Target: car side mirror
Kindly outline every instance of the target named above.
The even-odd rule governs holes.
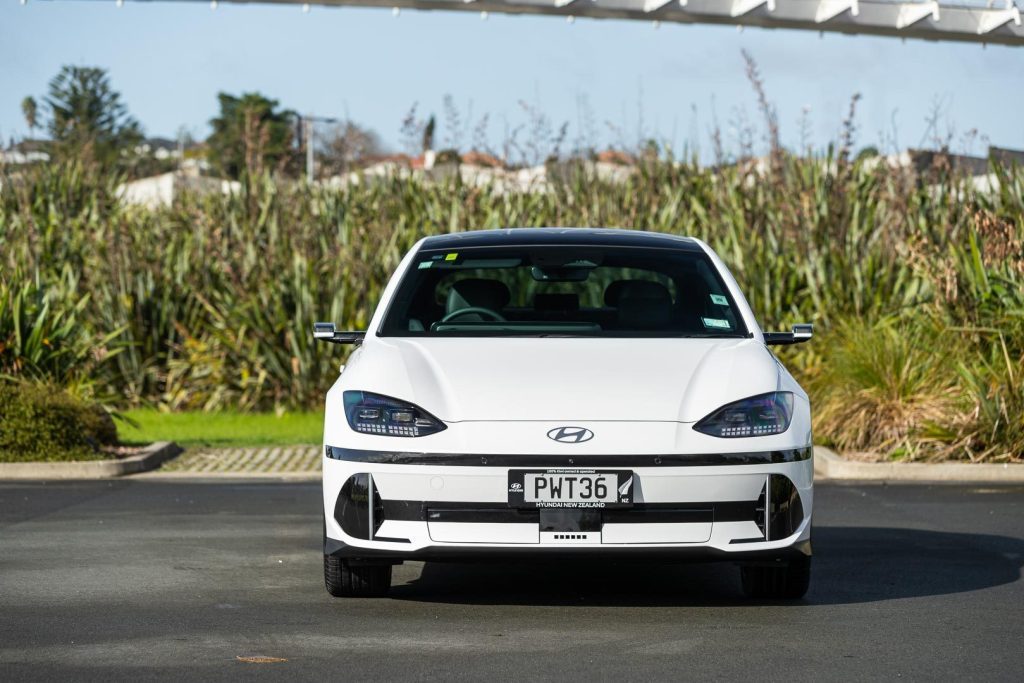
[[[337,331],[334,322],[315,322],[313,326],[313,333],[314,339],[331,343],[340,344],[361,344],[365,337],[366,332],[360,331]]]
[[[763,333],[765,344],[770,345],[787,345],[801,343],[808,341],[813,337],[813,325],[808,323],[793,325],[791,332],[767,332]]]

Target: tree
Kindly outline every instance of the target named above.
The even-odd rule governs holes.
[[[373,130],[362,127],[351,121],[346,121],[334,127],[323,142],[319,153],[325,170],[332,174],[344,173],[361,165],[366,159],[383,154],[385,149],[378,134]]]
[[[104,164],[116,162],[124,150],[132,148],[143,139],[139,123],[130,115],[118,92],[113,89],[106,71],[96,67],[64,66],[50,82],[45,102],[48,116],[46,127],[53,141],[54,151],[61,156],[83,158]],[[27,119],[32,108],[27,97],[22,107]]]
[[[39,126],[38,113],[38,106],[36,101],[32,96],[27,96],[22,100],[21,107],[23,115],[28,126],[31,136],[34,130]]]
[[[878,157],[880,153],[877,147],[869,145],[861,149],[858,153],[855,158],[856,161],[862,161],[869,158]]]
[[[288,110],[280,110],[278,101],[270,99],[259,93],[244,93],[238,97],[223,93],[218,94],[220,115],[210,121],[213,132],[207,140],[209,161],[218,171],[231,177],[239,177],[243,173],[258,174],[269,168],[280,171],[297,160],[294,145],[294,132],[295,112]]]
[[[435,117],[431,114],[423,130],[422,149],[424,153],[434,148],[434,139],[436,124]]]

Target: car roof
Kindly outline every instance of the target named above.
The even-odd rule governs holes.
[[[547,228],[506,228],[453,233],[428,237],[421,246],[421,250],[509,246],[605,246],[658,248],[689,251],[701,251],[699,244],[692,238],[660,233],[632,230],[597,228]]]

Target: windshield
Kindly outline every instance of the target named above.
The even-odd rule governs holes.
[[[748,335],[734,303],[710,260],[703,252],[646,248],[602,247],[518,247],[469,248],[460,251],[422,250],[401,282],[381,328],[381,336],[449,337],[510,336],[674,337],[743,337]]]

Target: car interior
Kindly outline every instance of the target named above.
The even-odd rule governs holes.
[[[513,259],[495,259],[495,266],[490,268],[487,259],[447,262],[427,261],[413,272],[415,283],[398,294],[396,306],[399,310],[390,312],[384,327],[384,334],[441,335],[480,334],[598,335],[745,336],[723,287],[716,279],[710,265],[695,257],[663,263],[617,263],[615,257],[578,259],[562,263],[535,265],[539,258]]]

